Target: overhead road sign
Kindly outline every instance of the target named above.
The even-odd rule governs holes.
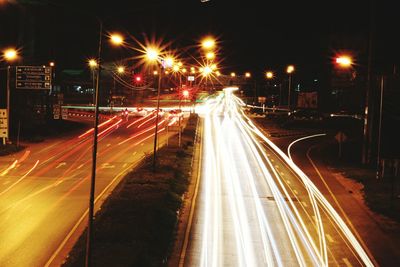
[[[16,89],[24,89],[45,90],[51,90],[51,67],[45,66],[16,66]]]

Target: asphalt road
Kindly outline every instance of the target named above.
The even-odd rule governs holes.
[[[17,154],[0,158],[0,266],[59,266],[67,254],[75,235],[75,240],[86,223],[91,172],[92,138],[93,133],[91,129],[76,136],[63,138],[36,144],[32,144],[25,150]],[[119,116],[111,117],[100,124],[99,131],[98,157],[96,174],[96,200],[99,204],[123,176],[127,172],[142,159],[145,153],[150,154],[153,150],[155,119],[154,113],[150,113],[147,117],[123,117]],[[159,145],[165,143],[167,134],[164,127],[168,124],[176,124],[177,118],[172,117],[160,117],[159,124]],[[78,117],[74,119],[82,120],[86,116]],[[169,136],[175,133],[170,132]]]
[[[184,266],[279,266],[373,266],[375,262],[368,250],[344,220],[307,176],[246,117],[241,108],[242,102],[227,89],[224,94],[207,102],[199,112],[203,116],[204,122],[203,156],[201,181],[193,223],[190,227],[190,238],[184,262]]]

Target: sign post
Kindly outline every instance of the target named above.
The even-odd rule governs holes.
[[[338,151],[338,157],[341,158],[342,154],[342,143],[346,141],[347,140],[347,136],[342,132],[340,131],[335,135],[335,139],[337,140],[339,146]]]

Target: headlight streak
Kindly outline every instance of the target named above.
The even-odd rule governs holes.
[[[301,239],[311,258],[316,266],[324,265],[321,259],[319,259],[316,247],[313,241],[299,215],[290,196],[281,183],[280,185],[286,198],[295,212],[299,220],[300,224],[296,221],[295,217],[286,202],[284,197],[275,183],[270,173],[267,169],[259,152],[259,151],[263,152],[257,141],[251,134],[244,129],[243,124],[240,127],[258,162],[260,167],[264,173],[264,177],[272,192],[278,207],[288,235],[300,266],[308,266],[301,250],[297,239],[294,230],[297,230],[297,234]],[[269,159],[266,159],[275,175],[277,175]],[[238,125],[240,125],[241,121],[237,121]],[[258,146],[258,149],[255,147]]]
[[[288,148],[287,149],[287,154],[291,162],[292,160],[293,162],[291,155],[290,150],[291,152],[291,147],[296,143],[300,141],[316,137],[325,136],[326,136],[326,133],[321,133],[323,134],[316,134],[304,137],[297,139],[289,144]]]
[[[270,146],[295,172],[302,180],[305,186],[308,187],[318,200],[321,205],[335,222],[336,224],[344,234],[351,244],[353,248],[366,266],[374,266],[374,265],[362,246],[340,216],[332,206],[321,193],[312,182],[287,156],[256,127],[247,116],[243,114],[243,116],[247,118],[249,126],[251,127],[252,131]]]

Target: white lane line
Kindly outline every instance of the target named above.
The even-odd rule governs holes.
[[[106,146],[108,147],[112,145],[110,144],[109,142]]]
[[[83,167],[85,165],[83,164],[80,165],[76,168],[79,169]]]
[[[286,180],[287,184],[290,185],[292,183],[288,180]]]
[[[298,195],[298,193],[294,188],[293,190],[294,194]]]
[[[280,172],[280,175],[283,176],[286,174],[284,172]]]
[[[127,163],[124,163],[122,167],[125,168],[127,165]]]
[[[306,202],[304,201],[300,202],[302,203],[303,207],[307,208],[308,206]]]
[[[136,151],[132,153],[132,156],[134,156],[138,153]]]
[[[332,237],[328,234],[326,234],[326,236],[327,240],[331,243],[334,243],[334,241]]]
[[[57,169],[61,167],[66,165],[66,162],[62,162],[58,164],[56,168]]]
[[[281,168],[277,165],[275,165],[275,168],[277,169]]]
[[[344,258],[342,259],[346,266],[348,267],[352,267],[352,265],[347,258]]]

